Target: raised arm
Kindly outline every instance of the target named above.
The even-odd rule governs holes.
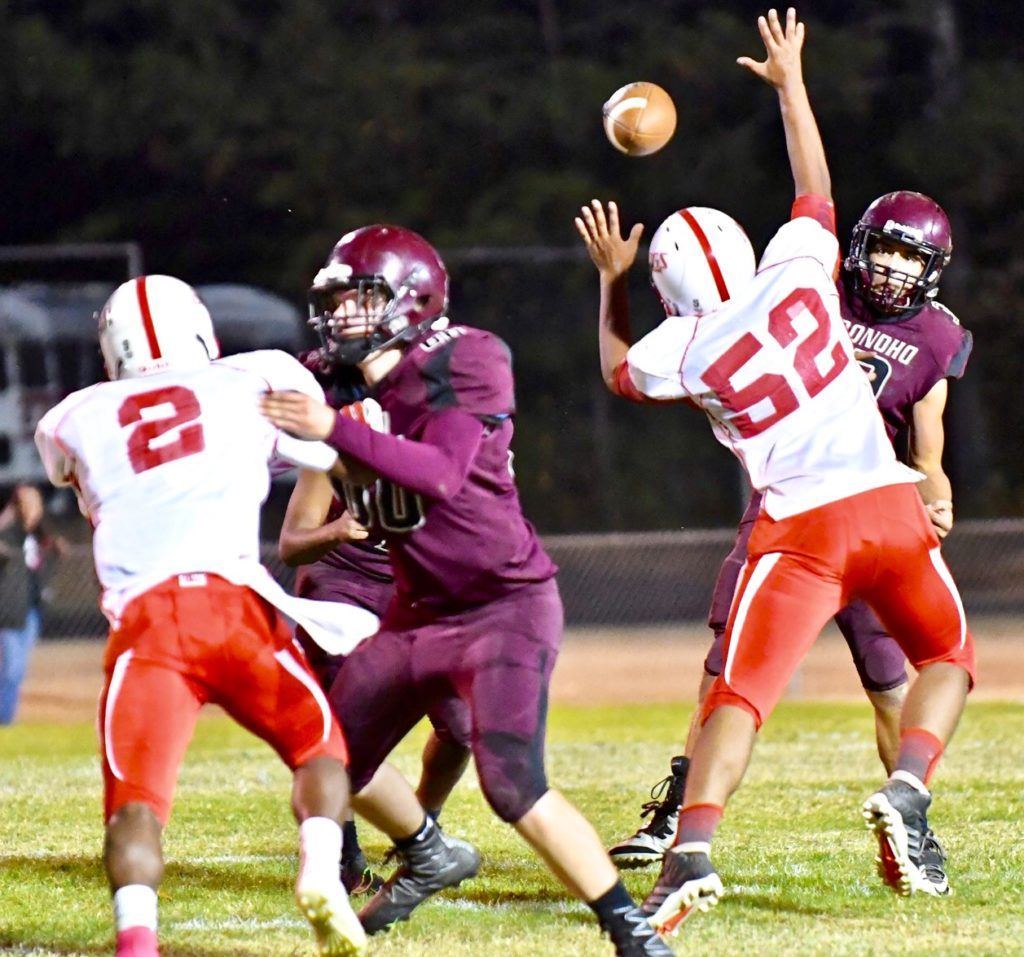
[[[632,341],[627,282],[628,272],[636,258],[639,241],[643,231],[643,224],[635,224],[627,238],[621,236],[617,203],[609,201],[607,216],[601,201],[594,199],[589,206],[582,207],[580,216],[575,218],[575,225],[599,274],[600,292],[599,321],[599,349],[602,378],[609,390],[616,394],[621,394],[617,384],[617,370],[624,361]]]
[[[737,63],[749,69],[777,91],[794,182],[796,196],[817,195],[831,201],[831,182],[824,148],[803,80],[801,57],[805,28],[803,22],[798,22],[795,9],[788,8],[784,26],[774,8],[766,16],[758,17],[758,28],[766,50],[766,61],[756,61],[748,57],[739,57]]]

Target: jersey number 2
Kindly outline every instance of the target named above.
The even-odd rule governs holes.
[[[202,452],[205,447],[202,425],[196,421],[201,412],[198,400],[194,393],[182,386],[171,386],[128,397],[118,410],[118,419],[121,427],[137,424],[128,437],[128,453],[131,466],[137,474],[171,461]],[[144,418],[144,410],[168,404],[172,410],[170,414],[154,418]],[[180,430],[175,439],[154,447],[153,442],[179,426]]]
[[[723,406],[734,414],[732,423],[744,439],[756,436],[795,410],[799,404],[799,399],[784,377],[777,373],[765,373],[740,389],[735,389],[731,381],[737,372],[763,348],[763,344],[749,331],[716,360],[701,377],[717,394]],[[769,333],[783,347],[789,345],[797,336],[794,324],[796,317],[805,311],[815,319],[815,329],[797,347],[794,359],[794,367],[811,398],[816,396],[843,371],[850,361],[841,342],[836,342],[830,354],[832,364],[826,373],[820,372],[816,360],[827,347],[830,336],[830,323],[827,309],[818,292],[812,288],[797,288],[770,311],[768,325]],[[755,422],[746,411],[767,398],[775,410],[769,415]]]

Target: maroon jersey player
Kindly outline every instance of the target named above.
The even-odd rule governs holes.
[[[365,609],[382,618],[394,595],[394,578],[384,536],[357,523],[345,507],[345,494],[326,473],[303,469],[293,491],[282,528],[279,547],[280,556],[287,565],[297,566],[296,595]],[[435,820],[466,767],[469,756],[469,714],[463,702],[452,695],[428,712],[434,729],[424,747],[421,776],[416,795]],[[299,356],[322,384],[328,403],[335,409],[357,400],[367,391],[359,371],[332,363],[328,348]],[[342,879],[350,894],[379,889],[381,881],[373,874],[362,851],[353,819],[345,822],[342,855]],[[329,691],[346,656],[328,654],[300,628],[296,634],[325,691]]]
[[[436,701],[454,692],[468,705],[472,724],[472,748],[483,794],[497,815],[515,827],[575,895],[590,904],[621,955],[670,955],[632,901],[589,823],[545,780],[544,753],[548,683],[557,656],[563,616],[554,567],[520,508],[510,457],[515,405],[510,354],[497,336],[446,320],[447,274],[435,250],[418,235],[396,227],[374,225],[342,237],[318,279],[324,290],[323,323],[338,361],[359,366],[371,390],[360,411],[375,428],[292,393],[271,393],[264,401],[264,414],[291,433],[323,435],[354,467],[371,469],[380,477],[369,493],[350,485],[348,508],[363,522],[375,518],[386,531],[397,591],[379,632],[350,655],[330,691],[334,708],[354,721],[347,729],[356,809],[394,838],[403,864],[359,916],[371,934],[405,918],[424,898],[475,873],[479,861],[474,849],[437,831],[404,781],[381,762]]]

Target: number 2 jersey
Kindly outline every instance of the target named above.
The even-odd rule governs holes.
[[[269,389],[295,389],[321,400],[324,394],[310,373],[285,352],[266,350],[220,359],[202,367],[101,383],[73,393],[44,415],[37,427],[36,441],[49,478],[55,485],[72,485],[94,530],[93,549],[96,571],[103,590],[102,607],[115,626],[128,601],[173,575],[207,572],[251,588],[302,625],[317,639],[337,648],[341,637],[328,634],[334,627],[329,605],[296,599],[284,592],[259,562],[259,510],[268,493],[272,468],[288,463],[327,470],[336,456],[322,443],[301,442],[278,431],[258,411],[259,396]],[[372,633],[377,618],[366,612],[366,621],[352,627]]]
[[[634,399],[659,401],[688,400],[706,412],[716,438],[740,459],[755,489],[765,492],[764,506],[771,518],[780,519],[880,486],[919,482],[923,476],[897,462],[868,380],[856,361],[840,312],[839,293],[832,277],[840,248],[834,234],[810,216],[799,215],[781,227],[766,249],[753,280],[741,294],[706,316],[671,316],[631,348],[617,375],[620,392]]]

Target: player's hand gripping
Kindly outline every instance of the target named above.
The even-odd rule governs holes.
[[[327,525],[334,537],[336,542],[342,543],[366,539],[369,534],[368,529],[353,518],[346,509],[340,517]]]
[[[260,401],[260,411],[273,425],[298,438],[309,440],[324,440],[330,435],[334,427],[336,412],[328,406],[301,392],[295,391],[272,391],[264,394]]]
[[[953,507],[951,501],[943,499],[926,504],[926,511],[939,538],[944,539],[952,529],[953,523]]]
[[[627,237],[623,239],[620,229],[618,207],[614,201],[609,201],[607,217],[601,201],[594,199],[589,206],[583,206],[580,214],[574,221],[590,256],[603,281],[611,282],[625,275],[634,263],[643,229],[643,224],[635,224]]]
[[[757,61],[749,57],[739,57],[736,62],[745,67],[776,89],[803,83],[801,57],[805,31],[804,24],[797,21],[796,10],[792,8],[787,9],[785,26],[781,22],[777,11],[773,7],[766,16],[758,17],[758,28],[766,49],[766,61]]]

